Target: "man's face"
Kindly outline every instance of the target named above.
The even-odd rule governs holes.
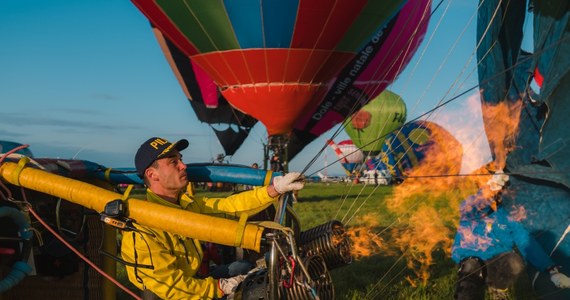
[[[153,180],[151,185],[158,185],[163,190],[174,191],[178,192],[184,189],[188,183],[186,171],[186,165],[182,161],[182,156],[177,151],[173,151],[173,153],[163,158],[156,160],[157,167],[151,166],[154,178],[159,180]]]

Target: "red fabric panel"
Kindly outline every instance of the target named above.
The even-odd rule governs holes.
[[[191,58],[199,65],[221,86],[228,86],[259,83],[289,83],[293,82],[310,83],[319,83],[326,82],[336,75],[339,71],[355,54],[349,53],[302,49],[248,49],[244,50],[234,50],[196,55]]]
[[[346,32],[361,13],[367,1],[363,0],[337,0],[332,6],[329,0],[301,0],[299,6],[299,11],[297,17],[291,48],[324,49],[334,49],[344,36]]]
[[[543,76],[540,72],[540,71],[537,66],[534,71],[534,78],[536,82],[540,89],[542,87],[543,81],[544,80]]]
[[[246,113],[261,121],[266,127],[269,135],[285,134],[290,132],[296,119],[304,112],[306,107],[312,104],[313,99],[320,99],[323,97],[313,97],[317,94],[326,92],[326,85],[292,84],[272,84],[270,85],[253,85],[234,87],[230,87],[222,92],[223,96],[235,107],[241,111]]]

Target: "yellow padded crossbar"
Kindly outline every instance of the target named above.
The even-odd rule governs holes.
[[[160,230],[204,241],[235,247],[237,231],[242,232],[240,247],[259,252],[262,236],[265,229],[257,224],[245,223],[240,224],[236,221],[192,212],[176,208],[169,207],[129,197],[126,201],[128,206],[128,217],[132,218],[139,224],[151,227]],[[16,163],[6,162],[0,165],[0,177],[9,183],[15,185],[19,183],[22,187],[64,199],[96,211],[103,211],[106,204],[110,201],[122,198],[120,194],[80,181],[57,175],[41,170],[30,168],[20,168]]]

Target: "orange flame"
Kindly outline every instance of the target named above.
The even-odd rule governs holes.
[[[452,245],[450,237],[452,233],[450,229],[444,224],[444,220],[440,219],[440,215],[434,208],[426,206],[422,206],[411,216],[408,223],[408,227],[403,230],[394,230],[393,234],[398,235],[395,239],[402,251],[406,251],[408,267],[413,270],[418,278],[425,284],[429,277],[429,269],[433,262],[433,251],[438,248],[444,249],[447,253]],[[407,279],[412,282],[411,278]]]
[[[484,104],[482,106],[483,117],[488,141],[491,148],[494,154],[494,164],[496,170],[503,170],[506,164],[506,157],[509,152],[512,151],[515,144],[514,141],[517,131],[520,118],[522,106],[522,101],[512,102],[505,101],[496,105]]]
[[[504,168],[506,164],[506,155],[511,151],[520,114],[521,104],[503,103],[496,105],[480,105],[477,96],[472,96],[468,104],[477,111],[472,114],[479,116],[482,109],[484,118],[489,145],[478,142],[473,142],[473,138],[485,139],[480,125],[464,123],[454,125],[454,131],[463,137],[472,138],[461,143],[447,131],[428,126],[431,132],[430,139],[434,141],[425,152],[425,158],[420,165],[415,167],[408,173],[404,182],[393,189],[393,194],[386,202],[387,209],[399,217],[400,224],[394,227],[381,237],[372,233],[372,228],[379,228],[378,222],[366,215],[364,225],[348,229],[347,233],[352,243],[354,257],[358,258],[375,254],[389,255],[388,251],[395,255],[399,252],[405,254],[408,268],[414,271],[416,278],[409,276],[405,277],[412,286],[426,284],[430,274],[430,268],[434,261],[434,252],[442,250],[446,255],[450,254],[459,218],[459,206],[462,200],[476,193],[480,187],[485,187],[493,172]],[[472,235],[472,230],[463,230],[457,233],[463,235],[465,243],[484,249],[491,244],[492,240]],[[483,152],[488,154],[489,146],[494,154],[494,161],[490,164],[481,167],[485,160],[481,159]],[[525,209],[520,207],[510,217],[516,220],[526,217]],[[456,176],[467,166],[473,176]],[[472,116],[462,116],[466,119],[479,119]],[[465,157],[462,149],[467,149]]]
[[[346,233],[351,243],[351,255],[356,260],[373,255],[391,255],[394,253],[388,249],[388,245],[380,235],[374,232],[374,228],[378,228],[379,224],[378,219],[371,215],[366,215],[358,220],[362,225],[347,228]]]
[[[434,251],[440,249],[449,255],[459,218],[459,205],[462,200],[473,194],[489,180],[490,176],[450,176],[461,172],[463,155],[462,146],[455,138],[448,133],[443,131],[432,130],[432,138],[435,142],[433,147],[426,152],[426,157],[420,166],[415,167],[408,175],[405,181],[394,189],[393,197],[387,200],[387,208],[399,215],[405,223],[403,227],[393,230],[392,234],[400,250],[406,254],[408,267],[414,271],[420,283],[425,284],[429,277],[429,266],[434,263],[433,258]],[[487,136],[495,157],[493,166],[482,167],[472,173],[479,175],[490,175],[489,168],[496,170],[505,168],[507,153],[512,150],[513,140],[519,119],[521,105],[512,104],[500,104],[495,106],[485,106],[481,109],[487,114],[485,121],[494,123],[487,123]],[[458,233],[464,235],[470,243],[479,247],[488,247],[491,241],[475,237],[468,231]],[[417,285],[412,277],[406,278],[413,286]]]
[[[396,244],[406,256],[408,267],[413,270],[421,283],[425,284],[429,278],[429,269],[433,262],[433,252],[442,248],[449,255],[452,243],[453,232],[451,228],[458,222],[458,213],[460,200],[477,191],[477,184],[470,178],[454,176],[460,172],[463,151],[461,144],[446,131],[431,127],[432,148],[426,149],[425,158],[420,165],[410,171],[406,180],[394,189],[393,196],[387,200],[387,207],[393,212],[401,216],[405,223],[403,227],[392,230],[392,234]],[[407,277],[408,281],[415,286],[413,278]]]

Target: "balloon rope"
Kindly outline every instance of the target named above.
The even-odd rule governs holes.
[[[341,220],[342,223],[346,225],[348,224],[348,220],[346,223],[345,220],[346,219],[348,214],[352,209],[364,191],[364,188],[361,188],[354,201],[353,200],[350,206],[347,210],[345,214]],[[373,193],[371,192],[365,199],[363,202],[364,203]],[[352,214],[356,214],[356,212]],[[359,209],[361,207],[360,205]],[[347,193],[348,195],[348,192]]]
[[[451,102],[451,100],[447,102],[442,102],[441,100],[438,104],[438,107],[437,107],[433,110],[437,109],[437,108],[447,104],[447,103]],[[396,222],[395,220],[390,226],[390,227],[394,225]],[[455,99],[460,98],[458,97],[462,95],[460,95],[453,98]],[[358,211],[358,210],[353,214],[354,217]],[[383,279],[382,279],[377,283],[379,284]],[[370,297],[370,293],[369,293],[366,298],[368,298],[369,295]],[[379,291],[380,294],[383,291]],[[371,292],[375,290],[373,289],[372,289]],[[475,87],[471,89],[472,91]],[[464,95],[467,91],[463,93]],[[350,221],[352,219],[349,219],[349,223]],[[387,230],[386,228],[385,230]]]
[[[398,258],[383,275],[369,290],[369,292],[365,295],[365,299],[373,299],[371,297],[376,288],[387,276],[396,266],[405,256],[406,252],[407,253],[409,249],[408,247]],[[379,295],[389,284],[395,278],[400,274],[408,268],[405,265],[398,273],[394,275],[390,281],[386,284],[384,288],[378,291],[377,295]]]
[[[396,65],[396,61],[401,58],[406,56],[410,50],[412,43],[417,35],[420,28],[426,24],[430,20],[432,15],[437,11],[443,0],[441,0],[431,13],[428,14],[429,6],[426,6],[423,12],[419,23],[412,34],[408,39],[406,45],[406,50],[399,53],[396,58],[390,57],[391,61],[390,66],[385,70],[382,66],[389,56],[382,57],[381,63],[378,64],[372,78],[384,78]],[[359,101],[355,101],[355,107],[361,100],[365,94],[377,94],[379,89],[382,87],[375,82],[368,82],[364,90],[366,92],[360,95]],[[422,6],[415,6],[414,11],[409,14],[406,23],[410,22],[411,18],[415,11]],[[400,74],[401,70],[404,66],[403,59],[402,63],[397,66],[398,70],[395,74]],[[392,43],[388,49],[388,53],[395,47],[396,43]],[[416,67],[423,56],[423,52],[422,55],[416,63]],[[403,30],[398,33],[398,38],[404,32]],[[376,75],[381,72],[381,77]],[[353,111],[357,110],[353,106]],[[425,54],[425,47],[423,51]]]
[[[205,27],[197,16],[197,15],[194,11],[190,6],[190,5],[187,1],[183,1],[188,11],[194,18],[196,22],[199,26],[203,33],[208,39],[216,51],[221,51],[220,47],[214,42],[214,40],[210,34],[205,28]],[[234,72],[230,65],[226,59],[226,57],[222,55],[221,58],[234,79],[239,79]],[[209,66],[211,70],[213,70],[217,74],[216,78],[224,78],[223,76],[219,76],[219,73],[217,69],[213,67],[213,65],[207,59],[203,61],[205,61]],[[217,82],[218,85],[227,86],[230,84],[226,81],[224,82]],[[251,78],[251,73],[249,69],[246,64],[247,70]],[[241,82],[237,81],[237,85],[241,85]],[[243,58],[243,52],[239,53],[241,54]]]
[[[326,143],[320,150],[306,166],[302,172],[303,173],[304,173],[314,164],[317,159],[325,150],[327,146]],[[364,96],[362,93],[357,100],[353,102],[351,109],[349,111],[350,119],[352,119],[352,115],[356,110],[359,106],[359,103],[361,103]],[[331,138],[332,139],[333,139],[340,134],[340,133],[344,127],[343,124],[336,129]],[[380,68],[381,64],[380,64],[374,72],[374,74],[376,74]],[[411,43],[412,39],[415,34],[409,38],[408,43],[409,44]],[[395,62],[393,62],[391,67],[390,65],[390,69],[392,68]],[[382,60],[383,61],[387,58],[383,57]],[[422,21],[427,21],[427,19],[423,19]],[[402,53],[399,54],[402,55]],[[417,33],[417,28],[416,31]],[[369,85],[371,84],[370,82]]]
[[[455,100],[474,89],[478,87],[478,84],[470,89],[464,92],[460,95],[456,96],[449,100],[444,102],[443,100],[445,97],[442,98],[442,99],[433,110],[437,109]],[[481,84],[488,82],[505,73],[511,70],[519,64],[523,62],[525,60],[523,59],[515,64],[515,65],[508,68],[496,74],[490,78],[481,82]],[[558,41],[559,44],[563,41]],[[533,56],[538,54],[539,53],[535,53]],[[458,175],[453,175],[456,176]]]
[[[311,49],[311,53],[308,59],[308,61],[310,61],[310,57],[314,55],[317,45],[321,39],[326,27],[327,27],[327,24],[331,23],[331,21],[332,13],[335,12],[335,9],[337,5],[337,1],[335,1],[333,5],[330,9],[325,23],[321,28],[321,30]],[[321,69],[324,67],[325,63],[321,63],[317,72],[313,72],[313,77],[310,81],[309,84],[313,84],[313,82],[315,78]],[[301,82],[301,77],[305,72],[305,71],[309,64],[308,63],[303,65],[303,69],[298,73],[299,75],[297,82]],[[323,61],[328,61],[332,55],[333,51],[328,51],[328,53],[327,58]]]
[[[413,34],[409,37],[408,42],[407,40],[408,45],[407,49],[409,49],[414,38],[417,35],[418,31],[422,24],[428,21],[436,11],[438,11],[442,4],[444,0],[441,0],[436,6],[429,14],[429,16],[426,16],[429,10],[429,6],[426,6],[426,10],[423,11],[420,23],[416,28]],[[362,97],[368,93],[363,93],[357,101],[355,101],[349,113],[350,117],[349,121],[345,121],[336,131],[333,136],[333,137],[337,135],[341,132],[354,116],[353,113],[357,110],[358,104],[362,101]],[[366,87],[365,90],[370,90],[374,93],[376,93],[378,88],[381,87],[372,83],[368,83],[368,86],[374,87],[371,89]],[[373,78],[377,78],[376,75],[380,69],[387,57],[383,57],[381,62],[378,66],[374,72]],[[387,134],[382,134],[380,130],[378,138],[371,142],[373,143],[381,139],[385,138]],[[344,206],[345,201],[344,199],[342,203],[337,210],[335,217],[338,215]],[[395,65],[396,60],[394,59],[389,67],[390,71]],[[418,65],[426,50],[424,48],[422,55],[416,63],[416,67]],[[358,171],[362,171],[365,165],[362,165]],[[409,22],[410,18],[406,19],[406,23]],[[356,150],[348,154],[349,155],[359,150]],[[389,70],[382,73],[383,74],[387,74]],[[367,184],[366,182],[362,189],[363,190]],[[387,125],[387,119],[383,126]],[[398,55],[404,55],[403,52]],[[391,45],[390,48],[391,49],[394,45]],[[403,64],[398,67],[403,67]],[[371,144],[370,142],[366,146]],[[432,36],[433,38],[433,33]],[[411,78],[411,73],[410,76]]]
[[[27,200],[25,191],[22,186],[22,196],[25,203],[28,211],[54,236],[67,247],[96,271],[102,275],[108,280],[113,283],[134,298],[134,299],[141,300],[143,299],[123,285],[110,275],[106,273],[75,248],[75,247],[70,244],[53,229],[36,213],[32,206]]]
[[[462,38],[478,12],[474,12],[458,37],[450,48],[443,61],[439,66],[437,72],[434,73],[427,87],[423,91],[422,95],[418,99],[412,110],[413,111],[425,97],[427,92],[431,87],[435,80],[443,69],[443,66],[446,65],[453,52]],[[461,84],[458,83],[462,75],[467,70],[468,66],[475,55],[478,48],[481,44],[481,42],[479,42],[476,48],[472,52],[467,61],[464,65],[459,75],[457,75],[455,80],[438,102],[437,105],[442,104],[443,100],[449,95],[454,87],[461,87],[464,82],[473,74],[474,70],[467,76]],[[430,42],[435,34],[447,12],[451,4],[451,0],[446,9],[439,20],[438,24],[431,37]],[[436,110],[431,110],[421,116],[426,116],[425,120],[428,120],[436,116]],[[406,154],[412,150],[412,143],[409,143],[409,145],[405,150],[403,154],[395,164],[399,164]],[[421,129],[421,134],[423,134],[428,130],[426,126]],[[399,135],[404,127],[401,127],[395,135]],[[496,15],[496,10],[493,16],[493,20]],[[408,142],[410,137],[405,137]],[[482,5],[484,1],[481,1],[480,5]],[[391,142],[394,143],[395,139]]]
[[[520,60],[512,66],[509,67],[495,74],[491,77],[481,82],[480,84],[485,84],[492,81],[506,73],[511,71],[519,65],[539,55],[543,52],[567,40],[570,40],[570,36],[565,38],[561,39],[556,43],[542,50]],[[422,114],[409,121],[404,124],[404,126],[419,120],[423,117],[438,109],[439,109],[456,100],[479,87],[479,83],[465,90],[459,94],[445,101],[440,101],[436,106]],[[386,134],[368,143],[363,146],[364,147],[373,143],[379,139],[384,138],[388,135]],[[325,168],[321,168],[307,176],[312,176]],[[337,160],[330,164],[329,166],[337,162],[341,160]],[[356,152],[356,150],[347,154],[348,155]],[[304,170],[309,169],[306,166]],[[320,155],[319,152],[316,156]]]
[[[363,99],[364,95],[362,93],[356,101],[354,101],[352,106],[349,112],[349,120],[353,119],[353,114],[359,107],[359,103],[361,103]],[[304,173],[315,163],[319,156],[323,153],[327,146],[326,143],[320,150],[306,166],[302,172]],[[333,139],[340,134],[344,128],[346,122],[338,127],[332,135],[330,139]],[[430,13],[430,17],[438,10],[443,1],[441,0],[432,12]],[[417,31],[415,31],[413,35],[408,39],[408,45],[410,45]],[[430,19],[422,16],[422,22],[426,22]],[[377,67],[374,73],[375,74],[378,72],[382,63]],[[389,67],[390,69],[395,65],[395,60],[393,60],[391,66]],[[320,169],[320,170],[312,174],[313,175],[324,169]],[[382,60],[383,61],[388,58],[383,57]],[[398,54],[402,56],[402,53]],[[373,85],[370,82],[369,85]],[[385,135],[382,136],[385,137]]]
[[[451,54],[457,45],[459,41],[465,33],[469,25],[473,20],[476,13],[474,13],[467,24],[464,28],[461,34],[456,40],[453,47],[451,47],[443,62],[441,63],[439,68],[437,72],[433,75],[427,89],[424,89],[424,92],[420,98],[416,102],[416,107],[420,102],[424,97],[426,92],[435,80],[435,79],[441,70],[443,65],[445,65]],[[444,98],[447,97],[454,86],[462,86],[457,84],[460,77],[465,71],[470,62],[476,52],[476,48],[471,55],[468,61],[464,66],[460,74],[457,76],[455,81],[448,90],[438,103],[438,105],[444,106],[447,103],[442,103]],[[427,44],[430,44],[446,13],[450,5],[448,5],[442,16],[439,20],[438,24],[436,27],[430,38],[430,42]],[[421,117],[426,116],[428,120],[436,110],[433,109],[424,114],[412,121],[408,122],[409,123],[413,122]],[[406,148],[403,156],[398,159],[396,165],[402,160],[406,153],[412,150],[412,143]],[[396,134],[400,134],[403,127],[400,128]],[[423,126],[422,133],[423,133],[428,129]],[[422,54],[422,58],[425,52],[428,47],[427,46]],[[379,139],[384,138],[386,135],[378,138]],[[436,8],[437,9],[441,3],[441,1]],[[409,140],[409,137],[406,137],[406,140]],[[391,141],[395,143],[395,140]],[[469,75],[467,78],[471,77]],[[460,96],[464,94],[463,92]]]

